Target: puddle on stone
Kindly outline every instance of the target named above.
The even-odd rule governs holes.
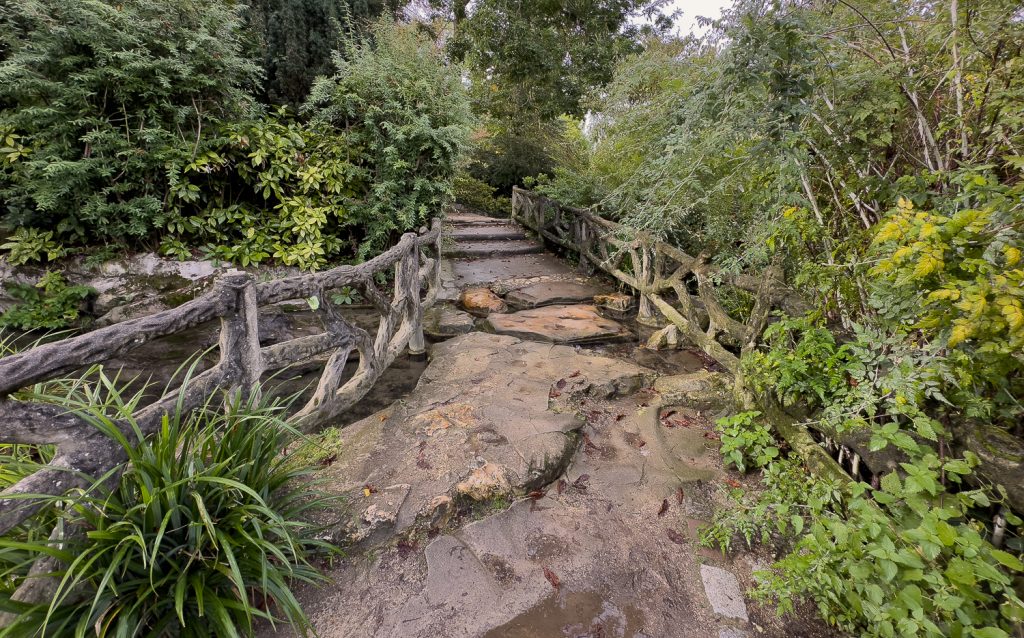
[[[661,374],[674,375],[700,371],[706,368],[705,360],[695,351],[687,349],[657,351],[648,349],[637,343],[609,343],[583,347],[587,350],[605,356],[625,360],[652,369]]]
[[[599,593],[591,592],[565,592],[553,594],[537,605],[509,622],[486,633],[483,638],[634,638],[642,634],[643,618],[640,612],[631,605],[621,608]]]

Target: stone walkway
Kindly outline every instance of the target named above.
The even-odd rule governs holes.
[[[710,421],[729,407],[724,378],[700,368],[698,357],[677,357],[679,369],[667,376],[630,361],[643,353],[629,324],[601,314],[593,297],[612,292],[604,282],[583,277],[507,222],[462,213],[449,219],[453,258],[444,264],[446,301],[430,312],[434,339],[452,338],[433,345],[429,364],[414,391],[387,409],[345,428],[333,443],[335,455],[321,474],[330,488],[348,497],[343,521],[331,527],[336,540],[352,543],[347,556],[330,571],[331,584],[299,593],[318,633],[326,638],[385,637],[662,637],[725,638],[814,635],[783,624],[770,613],[748,611],[743,592],[759,559],[745,555],[734,561],[698,546],[696,530],[710,519],[729,478],[721,465]]]

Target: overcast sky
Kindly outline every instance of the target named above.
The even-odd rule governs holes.
[[[722,8],[731,4],[731,0],[673,0],[671,6],[673,10],[682,10],[682,14],[678,19],[676,24],[677,32],[681,34],[689,33],[700,30],[696,22],[696,16],[702,16],[712,18],[716,18],[720,16]]]

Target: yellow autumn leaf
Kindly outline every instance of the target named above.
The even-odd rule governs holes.
[[[960,298],[960,291],[953,289],[940,289],[932,292],[928,295],[927,300],[931,301],[948,300],[955,301]]]
[[[897,206],[901,209],[906,210],[913,210],[913,202],[903,197],[898,198]]]
[[[970,326],[966,323],[958,322],[953,328],[948,343],[949,347],[953,347],[962,342],[971,336],[972,330]]]
[[[932,273],[942,270],[944,266],[944,262],[932,254],[926,254],[922,255],[915,267],[913,273],[915,278],[922,278],[927,276]]]
[[[933,235],[937,233],[937,228],[934,224],[930,222],[926,222],[921,228],[919,234],[919,239],[923,240],[927,239]]]
[[[878,244],[899,238],[903,234],[900,224],[895,221],[889,221],[882,225],[882,226],[874,238],[874,243]]]
[[[891,258],[892,261],[897,263],[901,261],[906,257],[911,254],[914,250],[913,246],[902,246],[894,252]]]
[[[1014,266],[1021,260],[1021,250],[1015,247],[1007,246],[1002,249],[1008,266]]]
[[[1018,331],[1024,324],[1024,312],[1021,308],[1019,302],[1006,304],[1001,306],[1001,312],[1007,323],[1011,331]]]

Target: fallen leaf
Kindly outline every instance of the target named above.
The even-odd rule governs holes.
[[[547,567],[543,567],[543,572],[545,577],[552,586],[553,588],[558,589],[560,588],[560,580],[556,574],[551,570]]]
[[[731,487],[735,489],[741,487],[741,484],[737,481],[733,479],[729,478],[727,480],[726,478],[726,483]]]
[[[567,383],[566,379],[562,378],[564,379],[560,379],[556,382],[555,387],[560,390],[565,388]]]
[[[664,499],[658,512],[658,517],[662,517],[668,512],[669,508],[669,503],[668,499]]]
[[[561,392],[560,392],[554,388],[552,388],[549,393],[549,398],[556,398],[561,396]]]
[[[580,370],[575,370],[570,376],[569,374],[569,378],[575,378],[579,376],[580,376],[581,372]]]
[[[681,534],[671,528],[666,531],[669,540],[676,544],[686,544],[686,539]]]
[[[680,486],[676,491],[676,496],[677,504],[682,504],[685,496],[683,489]]]
[[[536,501],[542,498],[546,495],[546,492],[542,490],[535,490],[528,493],[528,497]]]
[[[556,490],[559,495],[563,493],[567,483],[564,479],[559,479],[556,485]]]
[[[715,432],[707,431],[703,433],[704,438],[712,440],[720,440],[721,438],[719,434]]]
[[[389,415],[387,414],[383,414],[379,416],[379,421],[382,422],[386,421]]]
[[[586,485],[590,478],[588,474],[582,474],[574,481],[573,486],[577,489],[583,491],[587,490],[587,485]]]
[[[618,422],[624,419],[627,416],[624,414],[617,414],[615,417],[615,421]]]

